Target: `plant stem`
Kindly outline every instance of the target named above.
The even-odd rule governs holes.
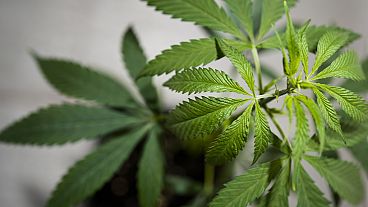
[[[259,102],[262,107],[266,106],[266,104],[274,100],[276,97],[285,95],[286,94],[290,92],[290,89],[283,89],[283,90],[276,92],[270,97],[265,98],[260,100],[260,102]]]
[[[282,138],[284,142],[282,143],[288,143],[288,144],[290,148],[291,149],[292,149],[291,144],[285,134],[277,120],[275,119],[273,114],[268,110],[266,110],[266,112],[269,116],[271,119],[271,120],[277,129],[279,131]]]
[[[207,163],[205,163],[204,176],[204,186],[203,191],[206,196],[210,196],[213,192],[214,188],[214,177],[215,171],[214,166],[211,165]]]
[[[255,66],[256,71],[258,78],[258,83],[259,83],[258,85],[260,93],[261,94],[263,94],[262,76],[261,72],[260,61],[257,49],[256,48],[255,44],[253,44],[252,47],[252,51],[253,59]]]

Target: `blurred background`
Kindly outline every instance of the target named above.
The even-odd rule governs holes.
[[[191,23],[184,23],[155,11],[144,2],[137,0],[69,0],[58,1],[54,0],[0,0],[0,129],[32,111],[49,104],[62,102],[67,100],[50,87],[39,72],[29,53],[31,49],[42,55],[72,59],[88,65],[94,66],[101,70],[111,74],[128,85],[131,83],[122,65],[120,53],[120,44],[121,34],[129,25],[133,25],[136,32],[147,55],[151,59],[169,46],[188,39],[204,37],[205,35],[201,29]],[[43,205],[59,179],[73,163],[87,153],[93,146],[92,142],[84,141],[60,147],[30,147],[7,145],[0,144],[0,206],[9,207],[38,207]],[[351,46],[358,51],[362,58],[368,56],[368,0],[300,0],[292,14],[296,20],[304,21],[311,18],[313,24],[319,25],[326,24],[334,24],[351,29],[363,36]],[[169,109],[186,97],[172,92],[159,86],[159,92],[165,108]],[[279,65],[280,61],[278,56],[267,54],[261,58],[271,64]],[[157,87],[169,77],[163,76],[155,79]],[[228,67],[228,63],[220,60],[217,67]],[[368,206],[367,200],[360,206]],[[345,159],[350,159],[347,153]],[[327,189],[322,189],[328,194]]]

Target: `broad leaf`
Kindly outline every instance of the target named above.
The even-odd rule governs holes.
[[[158,105],[158,99],[157,92],[152,83],[152,78],[150,77],[145,78],[137,79],[139,72],[143,69],[147,62],[146,57],[133,30],[134,29],[130,27],[125,33],[122,41],[121,52],[123,57],[123,61],[129,73],[135,81],[136,84],[147,105],[154,110],[158,110],[159,106]]]
[[[143,207],[151,207],[158,206],[161,191],[163,186],[164,170],[164,157],[160,147],[159,138],[159,129],[154,129],[150,131],[148,138],[143,149],[143,154],[139,163],[138,170],[138,192],[140,205]]]
[[[174,45],[169,49],[165,50],[159,55],[149,62],[141,72],[139,76],[149,76],[160,75],[164,73],[168,73],[174,71],[178,71],[182,69],[187,68],[205,65],[215,60],[223,57],[223,53],[219,50],[215,39],[211,38],[205,38],[196,40],[191,40],[188,42],[183,42],[178,45]],[[242,51],[250,47],[247,44],[240,42],[232,40],[224,40],[224,41],[238,49]]]
[[[92,153],[86,156],[86,157],[75,164],[62,179],[56,188],[47,204],[48,207],[68,207],[75,206],[85,199],[90,196],[101,187],[103,186],[105,182],[109,180],[122,164],[129,156],[131,152],[149,128],[146,126],[132,133],[116,138],[100,147]]]
[[[61,144],[68,142],[74,142],[83,138],[93,138],[113,131],[119,129],[130,127],[135,124],[144,122],[144,120],[126,115],[103,108],[89,107],[78,105],[65,104],[63,105],[55,105],[39,110],[11,125],[0,133],[0,141],[9,143],[24,144],[46,145]]]
[[[254,39],[253,24],[253,13],[252,8],[253,10],[253,5],[252,0],[226,0],[226,2],[229,7],[231,11],[239,21],[241,25],[245,30],[251,39]]]
[[[330,207],[329,202],[323,195],[323,194],[314,183],[314,182],[311,178],[303,168],[301,165],[294,173],[296,174],[297,179],[295,185],[296,183],[298,202],[297,207]]]
[[[193,68],[191,69],[187,69],[175,75],[163,85],[175,91],[180,92],[187,93],[192,94],[190,93],[213,92],[233,92],[241,94],[249,95],[249,93],[247,92],[235,81],[232,78],[222,71],[210,68]]]
[[[368,106],[366,102],[363,98],[356,94],[348,90],[341,87],[325,85],[326,84],[316,84],[319,88],[325,91],[331,95],[331,96],[337,100],[341,106],[341,107],[349,116],[358,121],[363,121],[367,119],[368,117]]]
[[[223,188],[209,205],[209,207],[221,207],[246,206],[256,199],[261,196],[269,184],[270,180],[273,178],[273,174],[277,174],[280,168],[280,166],[273,163],[265,163],[250,169],[243,175],[237,177],[231,181],[226,184],[224,188]]]
[[[324,118],[324,119],[329,126],[334,130],[341,135],[342,135],[342,132],[340,122],[336,112],[331,103],[325,96],[324,94],[317,89],[313,89],[313,91],[316,96],[318,105],[320,108],[321,113]]]
[[[343,198],[353,204],[357,205],[363,199],[365,194],[364,191],[363,183],[360,176],[360,171],[358,166],[348,162],[336,159],[322,158],[307,156],[305,159],[325,178],[333,189]]]
[[[134,107],[136,104],[127,89],[115,80],[101,73],[97,72],[90,68],[86,67],[74,62],[63,60],[44,58],[34,55],[35,58],[42,72],[49,83],[59,91],[65,95],[76,98],[80,98],[97,102],[103,104],[119,107]]]
[[[246,100],[240,99],[225,98],[207,97],[201,97],[203,98],[190,99],[186,102],[184,102],[176,107],[170,114],[168,121],[168,123],[173,132],[179,137],[183,139],[187,139],[200,138],[207,135],[211,133],[219,127],[236,109],[238,107],[246,102]]]
[[[217,39],[220,47],[223,52],[227,58],[229,58],[232,63],[246,82],[253,94],[255,93],[254,88],[254,81],[253,70],[252,66],[242,53],[235,48],[227,44],[223,41],[219,39]]]
[[[322,36],[318,43],[316,56],[315,63],[313,66],[311,74],[312,75],[316,72],[321,65],[325,62],[333,55],[343,46],[345,45],[349,38],[349,34],[340,32],[333,31],[335,32],[328,32]]]
[[[258,35],[258,39],[261,39],[271,28],[283,15],[284,13],[284,6],[283,1],[285,0],[263,0],[261,19],[260,27]],[[289,7],[291,7],[295,5],[296,1],[297,0],[287,0]]]
[[[255,107],[255,130],[254,151],[254,156],[253,163],[255,163],[261,155],[265,152],[268,147],[269,142],[271,141],[272,135],[268,122],[265,115],[261,109],[261,108],[258,102],[256,102]]]
[[[241,115],[234,121],[228,126],[225,129],[210,145],[206,154],[206,161],[216,164],[221,164],[228,160],[235,158],[244,147],[246,141],[249,134],[249,125],[254,104],[255,103],[251,103]]]
[[[346,78],[354,80],[364,80],[365,76],[363,72],[360,64],[358,55],[353,51],[348,51],[339,56],[339,57],[332,62],[332,64],[323,70],[311,79],[311,80],[315,80],[333,77],[344,78]]]
[[[241,39],[245,37],[240,31],[235,24],[227,15],[224,10],[217,5],[214,0],[147,0],[149,6],[154,6],[157,10],[161,11],[165,14],[169,14],[174,18],[178,18],[184,21],[189,21],[194,23],[200,25],[216,30],[232,34]]]
[[[298,100],[302,102],[308,109],[314,121],[315,126],[319,140],[320,146],[320,152],[322,152],[325,145],[326,140],[325,123],[319,107],[318,106],[313,100],[305,96],[297,96]]]

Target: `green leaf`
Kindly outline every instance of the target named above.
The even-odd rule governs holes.
[[[136,104],[128,90],[115,80],[101,73],[95,71],[90,68],[81,65],[72,61],[44,58],[34,55],[35,60],[37,61],[38,65],[45,77],[52,86],[65,95],[76,98],[80,98],[97,102],[103,104],[119,107],[134,107]]]
[[[285,163],[280,172],[276,178],[275,182],[269,192],[266,198],[266,200],[262,207],[288,207],[289,205],[288,199],[290,188],[290,180],[291,164],[290,160],[284,160],[283,162]]]
[[[134,80],[137,86],[147,105],[152,109],[157,111],[159,107],[158,104],[158,99],[157,92],[152,83],[152,78],[150,77],[145,78],[137,79],[139,72],[143,69],[147,62],[146,57],[140,45],[137,37],[132,27],[130,27],[125,33],[122,40],[121,51],[122,57],[126,67],[129,73]]]
[[[309,72],[309,51],[307,38],[307,34],[310,22],[309,20],[298,32],[298,44],[301,60],[303,65],[303,69],[305,76],[307,76]]]
[[[343,110],[351,117],[356,120],[361,122],[362,121],[366,120],[368,118],[367,113],[368,115],[368,105],[364,99],[358,95],[344,88],[335,86],[331,86],[323,84],[320,84],[316,83],[317,86],[328,93],[339,102],[340,105]]]
[[[176,107],[170,114],[168,119],[168,123],[173,132],[179,137],[185,140],[190,139],[197,138],[201,138],[211,133],[219,127],[226,119],[230,117],[232,113],[236,110],[236,108],[245,103],[248,100],[240,99],[227,98],[207,97],[201,97],[203,98],[190,99],[187,102],[185,101]]]
[[[254,156],[253,163],[255,163],[261,155],[265,152],[268,147],[269,142],[271,141],[272,135],[268,122],[265,115],[261,109],[261,108],[258,102],[256,102],[255,107],[255,129],[254,152]]]
[[[344,33],[335,31],[333,32],[328,32],[322,36],[318,43],[316,56],[315,63],[312,69],[311,75],[313,75],[324,62],[325,62],[343,46],[348,42],[349,36],[347,33]]]
[[[214,30],[220,31],[232,34],[237,37],[243,40],[244,36],[237,27],[235,23],[228,17],[224,10],[217,5],[214,0],[147,0],[149,6],[154,6],[157,10],[161,11],[165,14],[171,15],[174,18],[178,18],[184,21],[188,21],[193,22],[196,24],[210,28]]]
[[[344,88],[348,89],[357,93],[359,93],[366,92],[368,89],[367,84],[368,86],[368,79],[366,78],[365,80],[357,82],[357,81],[348,80],[344,82],[341,86]],[[368,58],[366,58],[362,63],[362,68],[365,77],[368,77]]]
[[[225,42],[223,40],[217,39],[220,47],[226,57],[228,57],[232,63],[246,82],[253,94],[255,93],[254,88],[254,79],[252,66],[242,53],[235,48],[229,45]]]
[[[297,96],[297,99],[303,103],[308,109],[314,121],[315,126],[319,140],[320,146],[320,152],[322,152],[326,142],[325,122],[324,122],[322,114],[319,107],[318,106],[313,100],[305,96]]]
[[[263,0],[262,12],[261,17],[261,22],[259,31],[258,35],[258,39],[262,39],[264,36],[279,19],[283,16],[284,12],[284,7],[283,0]],[[291,7],[295,5],[296,1],[297,0],[288,0],[287,2],[289,7]]]
[[[135,124],[144,122],[139,118],[130,116],[103,108],[89,107],[78,105],[65,104],[63,105],[55,105],[42,109],[11,125],[0,133],[0,141],[9,143],[24,144],[46,145],[61,144],[69,142],[74,142],[83,138],[93,138],[120,129],[130,127]]]
[[[304,153],[306,143],[308,142],[309,138],[309,127],[308,120],[306,116],[303,108],[299,102],[299,100],[295,98],[294,101],[295,112],[296,120],[296,124],[295,143],[293,150],[293,154],[295,161],[296,162],[300,162],[301,159]]]
[[[296,182],[298,202],[297,207],[329,207],[329,202],[323,195],[323,194],[314,183],[314,182],[311,178],[303,168],[301,165],[294,173],[296,174],[296,178],[297,178]]]
[[[161,54],[157,56],[146,65],[139,75],[140,77],[147,76],[160,75],[164,73],[168,73],[174,71],[178,71],[187,68],[205,65],[215,60],[223,57],[222,52],[218,48],[218,46],[214,38],[203,38],[196,40],[191,40],[188,42],[183,42],[178,45],[173,45],[170,49],[164,50]],[[224,40],[224,41],[242,51],[251,46],[244,43],[232,40]]]
[[[194,68],[190,69],[187,69],[175,75],[163,85],[168,87],[172,90],[179,92],[187,93],[192,94],[190,93],[213,92],[233,92],[241,94],[249,95],[249,93],[247,92],[235,81],[232,78],[222,71],[210,68]]]
[[[251,39],[254,39],[253,22],[253,13],[252,8],[253,10],[253,5],[252,0],[226,0],[226,2],[229,7],[231,11],[239,21],[241,25],[246,31]]]
[[[273,167],[274,163],[265,163],[250,169],[243,175],[237,177],[231,181],[225,184],[225,188],[223,188],[209,205],[209,207],[221,207],[246,206],[253,201],[262,195],[265,190],[269,184],[270,180],[273,178],[272,174],[277,174],[281,166],[274,166]]]
[[[215,164],[221,164],[228,160],[235,158],[244,147],[248,137],[249,133],[249,125],[253,109],[254,103],[251,103],[243,113],[234,121],[228,126],[225,129],[210,145],[206,154],[206,161]]]
[[[298,38],[296,33],[294,27],[289,11],[286,0],[285,2],[284,0],[284,5],[286,13],[287,19],[286,38],[287,46],[289,55],[290,65],[289,71],[286,71],[288,76],[289,75],[294,75],[298,70],[300,63],[301,58],[299,49]]]
[[[132,151],[148,129],[148,125],[132,133],[116,138],[100,147],[92,153],[88,155],[83,159],[77,162],[62,179],[56,188],[47,204],[48,207],[70,207],[78,204],[91,195],[105,184],[119,168],[123,162],[127,159]]]
[[[159,138],[159,128],[151,130],[148,137],[143,150],[143,154],[140,160],[138,168],[138,190],[139,202],[142,207],[151,207],[158,206],[160,196],[163,185],[164,171],[164,157],[160,147]]]
[[[366,173],[368,173],[368,161],[367,156],[368,148],[368,144],[366,130],[365,132],[365,137],[366,139],[350,148],[350,150],[356,159],[360,162],[361,166],[365,169]],[[366,129],[367,131],[368,129],[368,128]]]
[[[358,205],[363,198],[365,194],[362,180],[360,176],[359,167],[351,163],[344,161],[335,159],[323,158],[319,158],[310,156],[306,156],[305,159],[324,177],[335,191],[343,198],[353,204]]]
[[[352,51],[348,51],[339,56],[339,57],[332,62],[332,64],[323,70],[311,79],[311,80],[315,80],[333,77],[344,78],[346,78],[354,80],[364,80],[365,76],[360,64],[358,55],[356,52]]]
[[[313,91],[317,98],[317,102],[320,109],[322,115],[327,124],[334,130],[341,135],[342,135],[342,132],[340,122],[336,112],[331,103],[325,96],[325,95],[316,88],[314,88]]]

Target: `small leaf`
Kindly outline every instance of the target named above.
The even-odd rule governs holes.
[[[289,11],[287,4],[287,1],[284,1],[284,5],[286,13],[287,19],[286,38],[287,46],[289,55],[290,67],[288,72],[288,69],[286,75],[294,75],[298,70],[300,63],[301,58],[299,49],[298,38],[296,33],[294,27]]]
[[[168,119],[168,123],[173,132],[179,137],[186,140],[187,139],[201,138],[211,133],[219,127],[236,109],[238,107],[246,102],[246,100],[240,99],[225,98],[207,97],[203,97],[201,98],[191,99],[190,98],[188,102],[184,102],[176,107],[170,114]]]
[[[235,158],[244,147],[246,141],[249,134],[249,125],[254,104],[255,103],[251,103],[243,113],[232,123],[227,127],[225,129],[210,145],[206,154],[206,161],[215,164],[221,164],[228,160]]]
[[[140,118],[130,116],[103,108],[89,107],[78,105],[65,104],[63,105],[53,105],[35,112],[30,115],[11,125],[0,133],[0,141],[10,143],[23,144],[46,145],[63,144],[69,142],[73,142],[85,138],[93,138],[120,129],[126,128],[144,121]]]
[[[318,105],[320,108],[321,113],[325,120],[328,125],[334,130],[342,136],[342,132],[340,122],[336,112],[331,103],[325,96],[324,94],[317,89],[315,88],[313,91],[317,98],[317,101]]]
[[[77,63],[65,60],[61,60],[48,58],[44,58],[34,55],[35,60],[37,61],[38,65],[45,77],[52,86],[65,95],[76,98],[80,98],[97,102],[103,104],[119,107],[135,107],[136,103],[127,89],[115,80],[103,74],[81,65]]]
[[[309,51],[307,38],[307,34],[309,26],[310,21],[308,21],[298,32],[298,39],[299,39],[298,43],[301,60],[303,65],[303,69],[305,76],[307,76],[309,72]]]
[[[297,180],[296,181],[297,192],[298,202],[297,207],[329,207],[329,202],[323,195],[323,194],[314,183],[314,182],[311,178],[303,168],[302,166],[301,166],[296,169],[298,170],[294,172],[296,175]]]
[[[348,162],[340,160],[325,158],[321,158],[309,156],[306,156],[305,159],[326,179],[331,186],[340,196],[348,201],[353,204],[358,205],[365,195],[364,191],[363,182],[360,176],[360,171],[358,166]]]
[[[156,111],[159,109],[157,92],[152,83],[152,78],[150,77],[146,78],[142,78],[138,80],[137,79],[139,72],[143,69],[147,62],[146,57],[140,45],[137,37],[132,27],[130,27],[125,33],[122,40],[121,51],[122,57],[126,67],[129,73],[134,80],[137,86],[147,105],[152,109]]]
[[[157,10],[161,11],[165,14],[169,14],[174,18],[178,18],[184,21],[189,21],[194,23],[200,25],[210,28],[214,30],[220,31],[232,34],[241,39],[245,37],[240,31],[235,24],[227,15],[224,10],[217,5],[214,0],[147,0],[149,6],[154,6]]]
[[[254,94],[255,93],[254,86],[254,79],[252,66],[247,60],[243,54],[235,48],[227,44],[223,41],[219,39],[217,39],[220,47],[226,57],[228,57],[232,63],[246,82],[248,86],[253,93]]]
[[[159,128],[151,130],[148,137],[143,150],[143,154],[140,160],[138,168],[138,192],[140,205],[143,207],[151,207],[158,206],[160,194],[163,186],[164,170],[164,157],[160,147],[159,138]]]
[[[218,194],[209,205],[209,207],[221,207],[246,206],[253,201],[262,195],[265,190],[269,184],[271,179],[273,178],[272,174],[277,174],[280,168],[279,164],[276,167],[275,163],[265,163],[250,169],[243,175],[237,177],[231,181],[224,185],[225,186]]]
[[[312,69],[311,75],[313,75],[324,62],[325,62],[333,55],[343,46],[345,45],[349,38],[349,34],[335,31],[333,32],[328,32],[322,36],[318,43],[316,56],[315,63]]]
[[[249,93],[244,90],[240,85],[224,72],[215,69],[209,68],[194,68],[190,69],[187,69],[175,75],[163,85],[167,87],[178,92],[188,93],[191,94],[191,93],[212,92],[233,92],[241,94],[249,95]]]
[[[236,16],[239,21],[241,25],[249,35],[250,39],[254,39],[253,22],[252,12],[253,6],[252,0],[226,0],[226,2],[230,9],[232,13]]]
[[[258,159],[266,150],[271,139],[272,135],[268,122],[265,115],[262,111],[260,106],[258,102],[256,102],[255,107],[255,133],[254,148],[255,146],[254,152],[254,156],[253,163],[255,163]]]
[[[139,75],[140,77],[145,76],[149,76],[160,75],[164,73],[168,73],[174,71],[178,71],[187,68],[205,65],[215,60],[223,57],[222,52],[218,49],[218,45],[213,38],[204,38],[196,40],[191,40],[188,42],[183,42],[178,45],[173,45],[170,49],[164,50],[161,54],[157,56],[146,65]],[[224,40],[224,41],[242,51],[250,47],[247,44],[240,42],[232,40]]]
[[[332,62],[332,64],[323,70],[311,79],[311,80],[315,80],[333,77],[344,78],[346,78],[354,80],[364,80],[365,78],[364,72],[363,72],[360,64],[358,55],[353,51],[348,51],[339,56],[339,57]]]
[[[263,38],[266,33],[271,29],[272,25],[282,17],[284,13],[284,6],[283,1],[285,0],[263,0],[262,10],[260,27],[258,35],[258,39],[259,39]],[[297,0],[288,0],[287,2],[289,7],[291,7],[295,5],[296,1]]]
[[[338,101],[341,106],[342,109],[351,117],[356,120],[361,122],[367,119],[368,118],[367,113],[368,115],[368,106],[364,99],[358,95],[344,88],[335,86],[331,86],[323,84],[320,84],[316,83],[317,86],[328,93],[334,98]]]
[[[108,181],[119,168],[123,162],[127,159],[136,145],[144,135],[148,129],[148,125],[135,131],[137,132],[127,134],[116,138],[100,147],[92,153],[88,155],[83,159],[77,162],[62,179],[53,193],[47,205],[49,207],[70,207],[78,204],[91,195],[100,188],[101,188],[106,181]]]

